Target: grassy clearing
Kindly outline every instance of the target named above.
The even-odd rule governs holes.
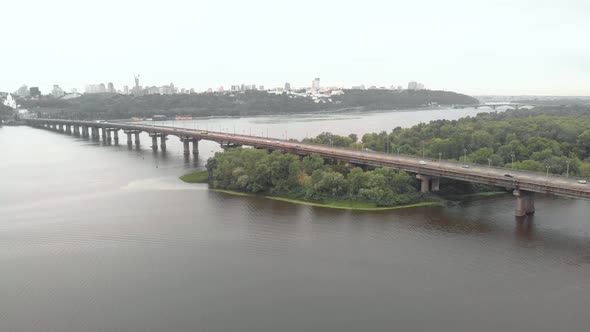
[[[208,183],[208,174],[207,170],[201,170],[203,171],[198,171],[180,176],[179,178],[183,181],[189,183]]]

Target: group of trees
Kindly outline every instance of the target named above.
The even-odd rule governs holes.
[[[376,109],[389,109],[424,106],[434,103],[443,105],[477,103],[474,98],[452,92],[423,90],[419,91],[361,90],[345,90],[345,94],[333,96],[329,101],[319,103],[310,97],[285,93],[277,94],[254,90],[241,93],[213,93],[135,96],[116,94],[86,94],[78,98],[64,100],[47,97],[36,100],[19,100],[24,107],[49,117],[77,119],[120,119],[134,117],[150,117],[156,114],[168,115],[210,116],[245,116],[265,114],[296,113],[303,113],[362,107],[367,110]]]
[[[545,171],[549,166],[549,173],[566,174],[569,167],[569,174],[590,178],[590,106],[571,106],[569,107],[539,107],[532,109],[509,110],[501,113],[481,113],[474,117],[467,117],[456,120],[440,120],[407,128],[397,127],[390,132],[370,133],[363,135],[360,142],[352,141],[350,136],[341,136],[325,133],[306,141],[327,144],[331,141],[336,145],[357,148],[366,148],[377,151],[424,156],[430,159],[442,158],[486,165],[501,166],[533,171]]]
[[[235,148],[222,153],[218,153],[208,160],[207,167],[209,174],[210,184],[215,188],[229,189],[255,193],[266,192],[276,195],[315,201],[334,201],[341,200],[370,203],[380,206],[388,206],[413,203],[422,198],[417,189],[417,181],[405,172],[386,168],[378,168],[367,172],[357,167],[350,169],[344,163],[327,164],[324,159],[317,155],[307,156],[301,159],[296,155],[259,149],[249,149]]]

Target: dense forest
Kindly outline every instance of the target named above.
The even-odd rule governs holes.
[[[310,97],[285,93],[277,94],[254,90],[241,93],[214,93],[135,96],[116,94],[86,94],[78,98],[64,100],[47,97],[37,100],[23,100],[19,101],[23,106],[43,117],[82,119],[121,119],[133,117],[150,117],[156,114],[172,116],[176,115],[201,116],[241,116],[288,113],[303,113],[344,109],[361,107],[368,110],[422,107],[433,104],[445,105],[478,103],[476,99],[468,96],[451,92],[423,90],[418,91],[368,90],[345,90],[344,94],[321,99],[318,103]]]
[[[402,205],[418,202],[422,198],[422,194],[417,191],[417,181],[407,173],[387,168],[379,168],[369,171],[356,167],[350,170],[344,163],[327,164],[325,160],[317,155],[306,156],[300,160],[296,155],[259,149],[250,149],[236,148],[220,153],[216,153],[207,163],[210,185],[214,188],[227,189],[255,193],[268,193],[273,195],[322,202],[344,201],[364,203],[370,203],[380,207]]]
[[[549,166],[549,173],[566,174],[569,165],[569,174],[584,177],[590,177],[590,106],[568,106],[566,107],[538,107],[530,109],[509,110],[505,112],[481,113],[474,117],[467,117],[452,121],[440,120],[407,128],[396,127],[391,132],[367,133],[358,141],[356,135],[342,136],[326,133],[303,141],[357,148],[366,148],[376,151],[423,156],[432,159],[444,158],[487,165],[489,160],[493,166],[503,166],[526,170],[544,172]]]

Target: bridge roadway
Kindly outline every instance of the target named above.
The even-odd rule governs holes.
[[[514,189],[514,194],[517,198],[516,216],[534,213],[534,192],[573,198],[590,199],[590,185],[580,184],[576,178],[569,178],[541,173],[515,170],[508,168],[491,167],[471,164],[469,168],[464,168],[461,163],[442,160],[425,160],[425,164],[421,163],[421,158],[408,156],[356,150],[352,149],[324,145],[295,142],[273,138],[225,133],[176,127],[117,122],[100,122],[46,119],[28,119],[27,124],[35,126],[44,126],[67,125],[96,128],[107,128],[111,130],[142,131],[158,136],[174,135],[184,139],[191,138],[196,145],[200,139],[218,142],[223,146],[232,145],[242,145],[284,151],[300,155],[309,155],[315,153],[323,157],[347,162],[353,165],[363,165],[395,168],[416,174],[418,179],[422,180],[422,190],[427,191],[431,188],[438,191],[439,181],[441,177]],[[189,147],[185,142],[185,154]]]

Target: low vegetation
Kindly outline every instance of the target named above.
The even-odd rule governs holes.
[[[200,170],[202,171],[197,171],[192,173],[186,174],[181,176],[180,179],[185,182],[190,183],[208,183],[208,172],[205,170]]]

